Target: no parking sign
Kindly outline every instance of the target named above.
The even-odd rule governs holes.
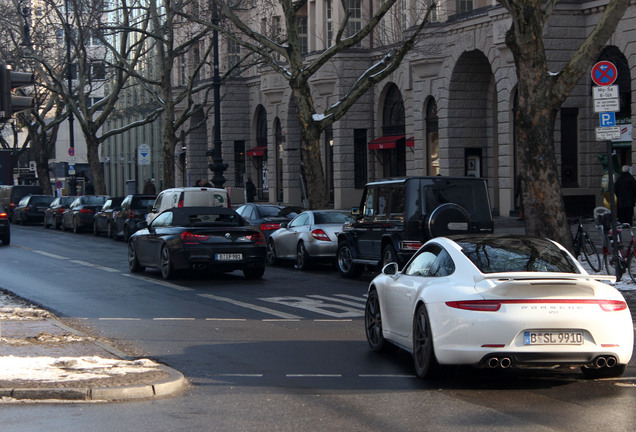
[[[601,86],[607,86],[613,84],[617,78],[618,73],[616,66],[612,63],[608,61],[598,61],[593,67],[591,72],[591,76],[592,80],[596,85]]]

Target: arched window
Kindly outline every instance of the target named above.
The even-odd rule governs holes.
[[[388,90],[385,99],[383,109],[383,126],[382,128],[384,136],[405,136],[405,109],[401,93],[397,86],[393,84]],[[390,149],[382,150],[383,177],[389,177],[406,176],[406,141],[404,137],[396,141],[395,147]]]

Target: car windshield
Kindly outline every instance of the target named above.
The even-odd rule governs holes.
[[[550,272],[579,273],[578,269],[568,254],[553,243],[547,240],[527,237],[505,237],[479,236],[474,238],[467,237],[454,239],[461,247],[463,252],[482,273],[517,272]]]
[[[315,213],[314,218],[316,224],[342,224],[354,221],[353,220],[352,217],[346,214],[338,212],[325,212],[321,213]]]
[[[142,209],[151,210],[154,204],[155,200],[154,198],[145,198],[141,199],[137,199],[132,206],[136,209]]]
[[[103,205],[107,198],[108,197],[102,196],[85,196],[83,202],[88,205]]]
[[[262,218],[263,217],[274,217],[279,216],[280,210],[281,212],[281,207],[273,206],[259,206],[259,212]]]

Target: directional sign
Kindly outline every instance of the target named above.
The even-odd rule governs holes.
[[[599,114],[600,126],[602,127],[615,126],[616,124],[615,117],[615,113],[613,112],[604,112]]]
[[[620,139],[621,135],[621,126],[613,126],[611,127],[596,127],[596,137],[597,141],[605,141],[616,140]]]
[[[592,80],[596,85],[601,86],[606,86],[610,85],[614,83],[616,79],[618,74],[616,66],[612,63],[608,61],[600,61],[595,64],[592,69],[591,74]]]
[[[140,144],[138,148],[138,165],[150,165],[151,159],[151,155],[150,148],[148,144]]]

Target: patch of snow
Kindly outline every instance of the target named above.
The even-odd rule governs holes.
[[[155,371],[159,364],[147,359],[142,359],[133,361],[95,357],[26,357],[6,356],[0,358],[0,380],[27,380],[47,382],[72,381],[105,378],[132,373]]]

